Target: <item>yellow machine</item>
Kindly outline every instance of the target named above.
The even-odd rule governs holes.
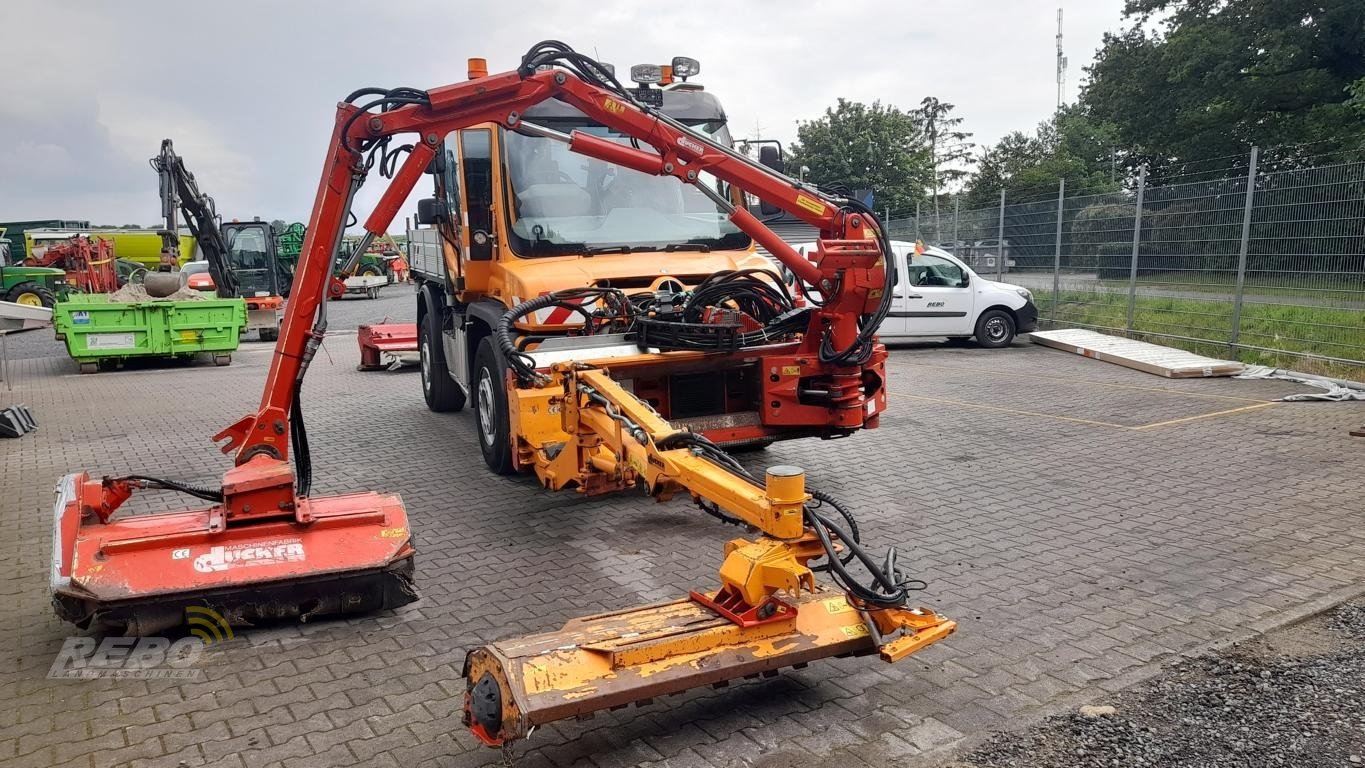
[[[893,662],[950,634],[956,625],[926,609],[906,609],[906,580],[894,558],[874,563],[861,547],[853,516],[827,495],[807,492],[801,469],[774,466],[765,478],[752,477],[720,448],[798,437],[841,437],[876,425],[886,404],[884,349],[870,339],[889,295],[883,232],[870,211],[782,177],[780,155],[755,162],[732,151],[723,110],[714,96],[693,83],[656,88],[650,67],[635,68],[629,99],[651,104],[654,116],[636,123],[639,106],[572,92],[499,114],[499,118],[437,133],[430,167],[436,195],[423,201],[407,242],[418,293],[418,338],[425,400],[436,412],[472,407],[483,459],[497,473],[534,473],[545,488],[595,494],[638,488],[661,500],[680,495],[758,535],[728,543],[717,585],[672,602],[576,620],[561,630],[477,649],[467,659],[467,724],[487,744],[504,744],[547,722],[836,655],[873,653]],[[744,192],[814,223],[826,238],[812,261],[796,254],[747,211]],[[794,295],[799,284],[830,298],[807,307]],[[839,590],[817,586],[812,564],[833,574]],[[761,242],[784,267],[785,279],[754,248]],[[855,563],[873,576],[862,586],[848,573]],[[550,83],[570,92],[577,81],[566,74]],[[694,75],[697,63],[683,59],[674,63]],[[562,61],[551,51],[537,66]],[[486,75],[475,59],[470,78]]]

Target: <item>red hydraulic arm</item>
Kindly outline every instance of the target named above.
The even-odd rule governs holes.
[[[514,71],[481,77],[425,92],[403,91],[414,102],[372,114],[351,103],[340,104],[280,334],[258,410],[234,423],[214,438],[226,441],[223,452],[234,451],[239,471],[250,461],[258,468],[248,476],[225,478],[224,490],[245,479],[251,487],[294,485],[287,464],[291,426],[290,415],[302,377],[326,330],[325,303],[334,258],[356,192],[367,174],[362,150],[400,134],[416,134],[412,149],[366,222],[360,251],[385,231],[449,132],[490,121],[511,129],[568,142],[571,150],[647,173],[672,176],[695,186],[727,211],[731,221],[767,249],[805,283],[816,285],[827,301],[813,316],[800,352],[814,358],[822,349],[849,350],[860,340],[859,318],[872,313],[881,302],[887,272],[873,220],[816,192],[615,93],[559,68],[525,73]],[[780,207],[820,229],[822,245],[810,260],[794,251],[753,216],[699,181],[703,171]],[[655,153],[622,145],[576,131],[566,136],[522,120],[525,110],[552,97],[570,104],[594,120],[651,146]],[[294,507],[289,499],[235,509],[237,515],[280,515]],[[833,365],[856,379],[858,365]],[[299,495],[306,495],[307,478],[301,478]],[[235,514],[229,492],[229,519]]]

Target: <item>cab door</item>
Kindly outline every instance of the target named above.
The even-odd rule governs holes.
[[[904,259],[905,268],[898,280],[897,298],[893,301],[893,309],[904,323],[904,334],[912,336],[937,336],[968,335],[972,333],[974,290],[970,285],[969,277],[962,267],[950,260],[927,253],[917,254],[910,252],[898,258]]]

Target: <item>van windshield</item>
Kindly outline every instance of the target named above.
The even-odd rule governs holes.
[[[522,257],[573,255],[596,249],[657,250],[670,246],[721,250],[746,249],[751,239],[730,222],[725,214],[700,191],[673,178],[651,176],[572,152],[565,143],[506,131],[504,149],[505,174],[509,182],[509,223],[513,250]],[[608,128],[583,121],[547,120],[547,126],[562,132],[577,130],[625,144],[631,139]],[[716,122],[692,126],[693,130],[728,145],[731,141],[724,123]],[[724,187],[711,174],[702,174],[701,181],[724,194]]]

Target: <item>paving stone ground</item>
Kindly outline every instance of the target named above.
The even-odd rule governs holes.
[[[857,510],[868,542],[897,545],[930,585],[921,600],[962,622],[955,636],[893,667],[872,659],[831,660],[777,677],[543,728],[514,750],[515,764],[529,766],[893,766],[937,763],[991,730],[1032,722],[1060,703],[1101,699],[1176,656],[1237,635],[1365,584],[1365,444],[1346,433],[1365,419],[1361,405],[1269,402],[1296,387],[1280,382],[1167,380],[1025,343],[1000,351],[926,344],[895,349],[890,364],[892,403],[880,429],[837,442],[788,442],[742,457],[751,467],[792,463]],[[305,385],[318,494],[370,489],[400,492],[417,539],[420,602],[383,615],[240,632],[237,640],[207,647],[195,681],[47,680],[54,654],[75,630],[53,618],[47,597],[52,483],[65,471],[147,472],[212,483],[227,465],[207,437],[254,407],[269,358],[269,346],[246,343],[228,368],[172,366],[81,376],[64,357],[36,355],[13,361],[0,404],[26,402],[38,416],[40,432],[0,444],[0,601],[0,764],[11,766],[472,766],[501,764],[505,756],[478,745],[460,726],[463,652],[485,641],[554,627],[576,615],[670,597],[713,582],[723,543],[735,534],[680,500],[662,506],[635,495],[592,500],[541,491],[527,478],[495,478],[481,465],[469,413],[436,415],[424,408],[415,372],[359,373],[353,335],[331,337]],[[411,310],[404,295],[338,311],[339,326]],[[182,501],[164,494],[144,506],[170,509]]]

